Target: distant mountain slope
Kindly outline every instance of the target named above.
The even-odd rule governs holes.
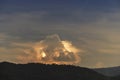
[[[79,67],[72,66],[68,65],[53,65],[37,64],[33,63],[27,64],[15,64],[4,62],[2,63],[0,63],[0,80],[109,80],[108,78],[90,69]]]
[[[95,69],[94,70],[106,76],[116,76],[120,75],[120,66],[118,67],[105,68]]]
[[[115,80],[120,80],[120,75],[118,76],[113,77],[110,79]]]

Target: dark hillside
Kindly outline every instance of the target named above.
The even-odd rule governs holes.
[[[34,63],[24,64],[15,64],[4,62],[2,63],[0,63],[0,80],[109,80],[108,78],[92,70],[87,68],[77,67],[69,65],[52,65],[38,64]]]

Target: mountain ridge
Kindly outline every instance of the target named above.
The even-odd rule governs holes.
[[[56,80],[54,79],[59,80],[110,80],[109,78],[91,69],[86,68],[82,67],[75,66],[71,65],[60,65],[52,64],[54,65],[44,64],[33,63],[23,64],[17,64],[5,62],[1,62],[3,63],[0,63],[0,80]]]
[[[103,74],[103,75],[112,77],[119,76],[120,74],[120,66],[118,66],[114,67],[102,68],[92,69],[94,70],[101,74]]]

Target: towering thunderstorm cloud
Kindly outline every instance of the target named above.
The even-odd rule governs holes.
[[[32,49],[25,50],[25,54],[28,56],[19,56],[18,59],[23,62],[33,62],[38,63],[53,64],[78,64],[76,63],[80,62],[80,58],[78,54],[80,51],[79,49],[74,46],[73,46],[71,42],[64,40],[66,41],[62,41],[58,35],[54,34],[55,35],[48,36],[43,40],[39,41],[41,42],[37,42],[30,48]]]

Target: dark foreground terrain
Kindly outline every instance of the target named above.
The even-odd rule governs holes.
[[[111,79],[108,77],[103,76],[102,74],[98,73],[93,70],[85,68],[72,66],[68,65],[53,65],[37,64],[33,63],[25,64],[16,64],[4,62],[3,62],[1,63],[0,64],[0,80],[112,80],[110,79],[115,80],[120,80],[119,76],[114,78],[111,78]]]

